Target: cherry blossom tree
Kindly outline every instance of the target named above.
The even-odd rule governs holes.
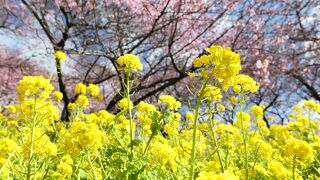
[[[3,48],[1,49],[0,50],[0,75],[1,73],[0,80],[0,104],[3,105],[8,105],[14,102],[17,96],[16,90],[16,86],[17,86],[21,78],[22,77],[26,75],[48,75],[48,73],[45,69],[40,67],[36,65],[36,62],[33,62],[28,59],[21,57],[21,54],[15,50],[16,51],[9,49]]]
[[[261,89],[252,99],[253,104],[266,104],[265,111],[283,118],[284,112],[279,111],[284,104],[288,105],[288,101],[284,98],[289,95],[295,96],[294,100],[308,96],[319,100],[317,90],[319,81],[317,77],[318,70],[316,61],[319,44],[319,17],[316,13],[319,8],[319,2],[315,0],[283,0],[279,1],[269,0],[215,0],[211,1],[201,0],[158,0],[150,1],[111,0],[101,1],[89,0],[85,1],[63,0],[49,1],[11,0],[2,0],[0,28],[32,38],[42,40],[48,54],[52,54],[57,50],[66,51],[69,57],[69,69],[73,69],[58,75],[59,89],[65,95],[64,102],[66,104],[74,99],[65,76],[72,82],[96,83],[103,89],[105,108],[109,110],[122,98],[115,89],[121,88],[121,77],[117,69],[116,58],[126,53],[134,53],[141,58],[145,66],[144,71],[135,77],[134,102],[147,99],[151,100],[160,93],[168,92],[181,94],[184,98],[188,96],[184,90],[187,83],[187,72],[195,71],[192,65],[193,59],[205,53],[203,49],[214,44],[219,44],[230,47],[242,55],[243,72],[254,76],[260,83]],[[61,64],[57,63],[56,69],[60,68]]]

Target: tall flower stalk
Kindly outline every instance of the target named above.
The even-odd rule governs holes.
[[[194,178],[194,168],[196,153],[196,141],[197,127],[197,123],[200,112],[200,108],[203,97],[205,93],[206,87],[212,76],[212,74],[207,78],[206,78],[200,90],[199,96],[197,97],[197,101],[195,109],[195,115],[193,123],[192,143],[192,145],[191,156],[190,161],[189,178],[190,180]]]
[[[125,92],[125,96],[127,99],[128,113],[130,124],[130,158],[132,161],[133,155],[133,124],[132,109],[131,104],[132,104],[131,100],[130,89],[130,72],[126,73],[124,82]]]
[[[31,169],[32,164],[33,150],[34,133],[35,128],[36,124],[36,104],[37,100],[35,96],[34,99],[34,105],[32,115],[31,133],[31,136],[29,150],[28,160],[27,169],[27,174],[26,179],[29,180],[31,179],[31,173],[32,167]]]
[[[141,63],[139,58],[137,56],[130,54],[126,54],[122,56],[121,56],[117,59],[117,63],[119,67],[119,71],[120,69],[123,73],[121,80],[122,78],[122,83],[124,87],[125,94],[125,98],[127,98],[127,109],[129,117],[130,123],[130,159],[132,162],[133,154],[133,135],[134,137],[133,128],[133,124],[132,109],[133,103],[131,102],[130,95],[130,80],[131,72],[144,69]]]
[[[244,146],[244,153],[245,169],[245,179],[247,180],[249,179],[248,164],[248,160],[247,143],[247,133],[244,127],[243,116],[242,111],[243,113],[243,106],[242,108],[243,102],[244,100],[242,90],[239,95],[239,99],[240,113],[241,130],[242,137]]]

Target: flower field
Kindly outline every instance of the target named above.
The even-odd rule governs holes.
[[[0,120],[0,179],[141,179],[191,179],[204,180],[217,179],[221,180],[250,179],[277,179],[281,180],[320,179],[320,138],[319,121],[320,105],[313,101],[304,101],[293,107],[289,118],[289,122],[283,125],[273,121],[272,117],[263,119],[264,107],[248,104],[247,100],[250,95],[258,91],[259,87],[255,80],[248,75],[240,74],[241,68],[240,55],[227,48],[215,45],[205,49],[206,54],[194,59],[193,66],[197,69],[189,75],[188,91],[193,102],[181,102],[180,98],[165,94],[160,95],[156,105],[142,100],[135,105],[131,99],[133,92],[134,74],[142,70],[144,66],[136,55],[128,54],[119,57],[116,62],[121,74],[124,91],[120,92],[122,99],[116,105],[117,112],[112,113],[102,109],[95,112],[89,112],[85,110],[93,100],[101,98],[98,85],[78,83],[74,88],[76,99],[68,104],[68,119],[62,122],[59,104],[63,97],[62,93],[55,90],[51,82],[51,77],[33,76],[24,76],[17,87],[17,104],[1,107]],[[231,123],[224,122],[218,115],[224,115],[226,107],[233,110],[235,117]],[[57,63],[66,60],[66,54],[58,50],[55,54]],[[267,126],[266,120],[271,125]]]

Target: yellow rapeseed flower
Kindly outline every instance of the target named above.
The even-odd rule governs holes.
[[[53,94],[54,99],[58,102],[60,102],[63,98],[63,94],[61,92],[57,91],[56,90]]]
[[[141,63],[139,58],[136,56],[132,54],[126,54],[122,56],[120,56],[117,60],[117,62],[120,68],[121,69],[125,71],[123,72],[128,72],[132,71],[143,70],[143,67]]]
[[[195,59],[193,63],[194,67],[196,67],[203,68],[200,74],[200,76],[207,78],[210,71],[212,74],[221,84],[223,90],[227,90],[229,86],[231,86],[234,79],[236,75],[238,75],[241,69],[240,54],[234,52],[229,48],[224,48],[220,46],[216,45],[214,45],[210,47],[205,49],[210,54],[208,55],[204,55],[200,57]],[[207,68],[207,70],[204,69]]]
[[[242,92],[249,91],[252,93],[253,93],[259,90],[259,86],[257,85],[255,80],[249,76],[248,75],[240,74],[239,76],[238,74],[234,80],[233,85],[233,89],[236,93],[240,93],[242,90]]]
[[[295,138],[290,138],[286,141],[286,145],[284,147],[284,156],[291,158],[294,157],[298,160],[302,162],[313,162],[314,160],[314,152],[312,146],[305,141],[300,140]]]
[[[19,100],[21,101],[25,99],[26,98],[32,98],[37,97],[41,99],[47,99],[54,88],[50,83],[50,80],[45,78],[41,76],[24,76],[22,80],[20,80],[19,84],[17,87],[17,91],[19,95]]]
[[[57,167],[58,170],[67,177],[70,178],[73,172],[72,168],[73,162],[73,160],[71,156],[70,155],[66,155],[62,157],[60,162],[58,166]]]
[[[74,92],[77,94],[86,94],[87,89],[86,85],[83,84],[83,83],[80,83],[76,84],[76,85],[74,89]]]
[[[220,103],[217,107],[217,110],[220,111],[225,111],[225,106],[224,106],[221,104]]]
[[[64,136],[64,139],[62,143],[61,150],[69,154],[74,157],[80,155],[82,150],[90,151],[94,151],[98,150],[102,145],[103,147],[104,142],[106,139],[106,134],[102,132],[96,124],[91,123],[77,122],[73,122],[68,130]],[[68,161],[72,162],[71,161],[66,159],[65,163]]]
[[[163,103],[165,106],[171,110],[177,110],[181,107],[181,103],[179,101],[175,101],[177,100],[172,96],[168,95],[162,95],[159,97],[158,104],[159,106]]]
[[[51,142],[49,137],[42,129],[38,128],[37,127],[34,131],[34,137],[33,144],[34,150],[33,148],[33,153],[41,157],[42,156],[56,156],[58,151],[56,144],[55,144],[52,142]],[[26,159],[28,157],[30,150],[31,137],[31,133],[27,132],[28,135],[30,133],[30,134],[24,143],[22,147],[23,149],[23,153]]]
[[[264,112],[264,108],[266,107],[262,106],[255,105],[250,108],[250,112],[256,117],[259,118],[263,117]]]
[[[141,101],[137,106],[137,111],[140,112],[152,112],[156,111],[156,107],[154,105],[147,103],[143,101]]]
[[[86,96],[81,94],[81,96],[80,94],[75,102],[75,104],[84,109],[85,108],[89,105],[89,100]]]
[[[125,110],[129,108],[128,105],[128,99],[126,98],[124,98],[120,100],[117,104],[117,108],[123,110]],[[133,107],[133,104],[131,100],[130,102],[130,109],[134,108]]]
[[[96,123],[101,126],[104,127],[106,127],[115,123],[114,122],[115,115],[112,114],[105,110],[100,110],[100,111],[96,113],[96,114],[98,118],[97,117],[97,121]]]
[[[194,114],[190,112],[187,112],[186,115],[186,120],[190,122],[193,122],[195,117],[194,118]]]
[[[311,100],[307,101],[304,101],[303,107],[307,109],[307,110],[311,110],[315,112],[318,112],[319,114],[320,110],[320,105],[317,103],[313,101],[309,101]]]
[[[0,158],[3,157],[4,157],[8,154],[6,153],[11,153],[17,145],[17,144],[14,140],[7,138],[0,138]]]
[[[229,100],[232,105],[236,105],[238,100],[238,98],[234,96],[230,96],[232,97],[229,97]]]
[[[237,112],[236,115],[237,118],[235,122],[234,120],[234,125],[239,128],[242,128],[242,125],[244,129],[248,129],[246,128],[250,127],[250,115],[244,112]]]
[[[99,91],[99,86],[98,86],[94,84],[89,84],[87,87],[88,92],[89,92],[92,97],[99,97],[100,93],[99,94],[100,89]]]
[[[222,96],[220,88],[216,87],[217,86],[207,85],[205,88],[204,93],[204,97],[206,97],[208,101],[212,101],[214,102],[221,101],[219,100],[223,97]]]
[[[65,53],[62,51],[56,51],[54,54],[55,58],[59,61],[65,61],[67,57]]]
[[[74,103],[70,103],[67,105],[67,109],[69,110],[73,110],[78,106]]]

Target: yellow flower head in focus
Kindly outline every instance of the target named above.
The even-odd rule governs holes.
[[[63,98],[63,94],[61,92],[57,91],[56,90],[53,94],[54,99],[58,102],[60,102]]]
[[[241,69],[241,67],[240,54],[234,52],[229,48],[225,48],[221,46],[217,45],[214,45],[210,47],[205,49],[209,54],[207,55],[202,55],[202,56],[195,59],[193,63],[193,66],[197,68],[202,68],[201,73],[198,75],[207,78],[210,72],[219,82],[221,85],[223,90],[226,92],[230,85],[231,86],[234,79],[236,75],[238,75]]]
[[[234,80],[233,86],[233,90],[237,93],[248,91],[251,91],[249,92],[254,93],[259,90],[259,87],[254,79],[247,75],[241,74],[239,76],[238,74]]]
[[[103,146],[106,139],[106,134],[104,133],[100,130],[99,129],[98,125],[94,123],[74,122],[69,128],[64,136],[64,138],[62,142],[61,150],[66,153],[70,154],[72,157],[80,155],[82,150],[83,151],[94,152],[98,150],[99,148]],[[72,162],[70,158],[65,158],[63,163],[70,164]]]
[[[137,71],[139,68],[139,70],[143,70],[143,67],[139,58],[136,56],[132,54],[126,54],[122,56],[120,56],[117,60],[117,62],[119,66],[124,72]]]
[[[54,88],[50,83],[50,80],[45,78],[41,76],[24,76],[22,80],[20,80],[19,84],[17,87],[17,91],[19,95],[19,99],[20,101],[30,98],[38,97],[37,98],[45,99],[49,98],[49,97],[51,93]]]
[[[250,111],[255,117],[259,118],[263,117],[264,113],[264,110],[265,106],[261,106],[255,105],[251,107]]]
[[[221,100],[220,99],[222,98],[222,96],[220,88],[216,87],[217,86],[207,85],[205,88],[204,93],[204,97],[205,97],[210,101],[216,102]]]
[[[313,162],[314,160],[314,151],[311,145],[304,141],[297,139],[293,138],[289,138],[286,142],[286,144],[284,148],[284,156],[291,157],[295,156],[297,160],[299,160],[303,162]]]
[[[96,113],[97,117],[98,117],[96,123],[97,124],[100,126],[105,127],[109,126],[110,125],[114,124],[114,121],[115,115],[112,114],[105,110],[100,110],[100,111]]]
[[[84,109],[85,108],[89,105],[89,99],[84,95],[79,95],[76,101],[75,100],[75,104]]]
[[[87,90],[86,84],[85,86],[83,83],[79,83],[75,86],[74,91],[76,94],[86,94]]]
[[[70,103],[67,105],[67,109],[69,110],[73,110],[78,106],[74,103]]]
[[[87,87],[87,89],[92,97],[99,97],[100,93],[99,94],[100,89],[99,91],[99,86],[98,86],[94,84],[89,84]]]
[[[64,162],[60,162],[58,166],[57,167],[57,168],[60,172],[64,174],[65,177],[70,178],[73,172],[72,167],[70,164]]]
[[[156,107],[154,105],[147,103],[143,101],[141,101],[137,106],[137,111],[140,112],[154,112],[156,111]]]
[[[272,175],[278,179],[286,179],[289,175],[292,172],[284,166],[281,162],[274,161],[269,163],[268,162],[268,167],[267,167],[269,171]]]
[[[129,109],[128,108],[128,99],[126,98],[124,98],[120,100],[117,104],[117,108],[123,110]],[[131,100],[129,104],[130,105],[130,109],[134,108],[133,107],[133,104]]]
[[[65,61],[67,57],[65,53],[62,51],[56,51],[54,54],[55,58],[59,61]]]

